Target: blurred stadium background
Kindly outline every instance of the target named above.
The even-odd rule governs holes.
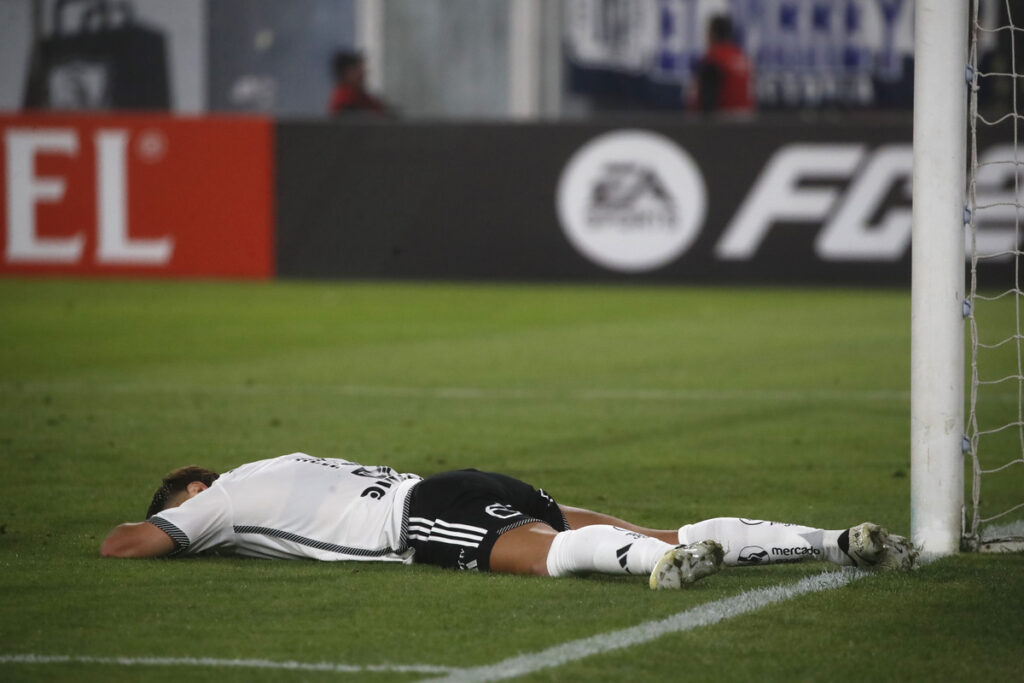
[[[821,567],[762,567],[669,602],[637,597],[638,586],[612,580],[558,587],[501,576],[454,580],[423,568],[345,573],[352,594],[324,596],[332,568],[262,566],[231,560],[141,568],[94,557],[105,529],[138,514],[151,483],[190,452],[220,468],[293,450],[379,461],[424,474],[466,465],[504,470],[590,506],[656,525],[718,515],[772,516],[828,526],[875,518],[908,533],[912,127],[914,56],[914,0],[0,0],[0,406],[0,673],[0,680],[131,679],[140,669],[107,666],[126,656],[152,680],[175,676],[166,664],[203,656],[230,668],[218,672],[191,661],[197,676],[278,679],[296,674],[240,667],[239,661],[344,662],[356,676],[407,679],[495,662],[820,572]],[[913,577],[882,577],[714,627],[534,674],[535,680],[664,678],[686,667],[718,680],[961,677],[1012,680],[1020,673],[1021,558],[963,556],[938,562]],[[1015,152],[1021,54],[1009,29],[977,32],[978,70],[1014,74],[978,91],[978,113],[997,123],[979,127],[974,191],[973,239],[990,257],[976,270],[980,340],[996,347],[981,363],[980,433],[1014,464],[987,487],[984,514],[997,514],[1021,501],[1018,164],[996,165]],[[750,69],[745,104],[702,104],[709,25],[726,15]],[[364,57],[367,88],[388,110],[333,114],[332,62],[340,51]],[[198,596],[214,616],[169,636],[148,616]],[[981,27],[1024,26],[1013,2],[979,0]],[[708,482],[716,495],[679,500],[677,487],[649,491],[661,479]],[[862,653],[890,652],[895,641],[904,646],[900,668]],[[327,606],[353,620],[302,619]],[[411,597],[412,610],[392,603],[395,584]],[[502,644],[484,637],[496,622],[507,638]],[[344,668],[297,675],[333,677]]]
[[[708,17],[725,13],[733,17],[739,40],[755,62],[758,106],[789,111],[832,105],[857,108],[908,107],[913,40],[912,2],[759,0],[666,0],[658,2],[574,2],[425,0],[298,0],[285,6],[271,0],[133,0],[116,6],[132,8],[133,30],[163,44],[169,87],[168,109],[178,113],[253,111],[280,117],[319,117],[324,114],[330,86],[329,59],[336,48],[359,48],[367,54],[370,84],[411,119],[580,119],[602,110],[643,110],[656,105],[678,112],[683,106],[679,91],[691,82],[694,62],[705,52]],[[82,14],[95,3],[51,0],[8,0],[3,3],[4,32],[0,107],[15,111],[23,106],[32,45],[59,30],[68,37],[82,32]],[[986,2],[986,10],[996,15],[1004,3]],[[86,30],[99,31],[100,17],[92,17]],[[120,13],[111,23],[122,24]]]

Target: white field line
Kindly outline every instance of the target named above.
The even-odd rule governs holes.
[[[559,666],[588,657],[645,643],[666,635],[704,627],[806,594],[838,588],[869,574],[852,568],[838,571],[831,571],[804,578],[793,584],[766,588],[743,593],[736,596],[704,604],[661,620],[647,622],[628,628],[564,643],[539,652],[509,658],[492,665],[453,670],[447,676],[427,680],[457,683],[471,683],[504,680]]]
[[[227,668],[270,669],[299,671],[316,671],[340,673],[407,673],[438,674],[454,671],[450,667],[410,664],[353,665],[327,662],[311,663],[257,659],[233,659],[174,657],[99,657],[27,654],[0,655],[0,664],[84,664],[130,666],[180,666]]]
[[[114,383],[79,381],[55,382],[0,382],[0,394],[32,393],[97,394],[184,393],[246,395],[305,393],[321,395],[375,398],[417,398],[455,400],[526,400],[659,401],[723,401],[748,400],[761,402],[822,400],[845,401],[909,401],[909,391],[889,390],[767,389],[659,389],[655,388],[527,389],[492,387],[432,387],[307,384],[261,384],[249,383],[227,384],[161,383]],[[1016,401],[1016,393],[1011,397]]]

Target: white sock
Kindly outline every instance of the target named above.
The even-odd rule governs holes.
[[[610,574],[650,574],[658,560],[673,546],[660,540],[608,525],[593,525],[558,533],[553,541],[546,560],[548,575],[555,577],[584,572],[596,572]]]
[[[731,566],[791,562],[807,559],[826,560],[841,565],[853,565],[852,561],[841,546],[845,544],[846,530],[827,530],[797,525],[765,521],[721,517],[684,526],[679,529],[679,540],[681,544],[688,544],[710,539],[721,543],[725,552],[724,563]]]

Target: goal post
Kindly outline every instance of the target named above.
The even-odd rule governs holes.
[[[964,466],[962,447],[964,432],[964,224],[966,169],[965,134],[966,127],[968,3],[948,0],[916,0],[913,138],[913,184],[911,320],[911,537],[923,554],[937,556],[954,554],[959,548],[963,522]]]

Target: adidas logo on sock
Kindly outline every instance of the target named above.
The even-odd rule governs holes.
[[[627,563],[627,559],[628,553],[632,546],[632,544],[629,544],[617,550],[616,553],[619,563],[626,573],[631,573],[628,568]]]

